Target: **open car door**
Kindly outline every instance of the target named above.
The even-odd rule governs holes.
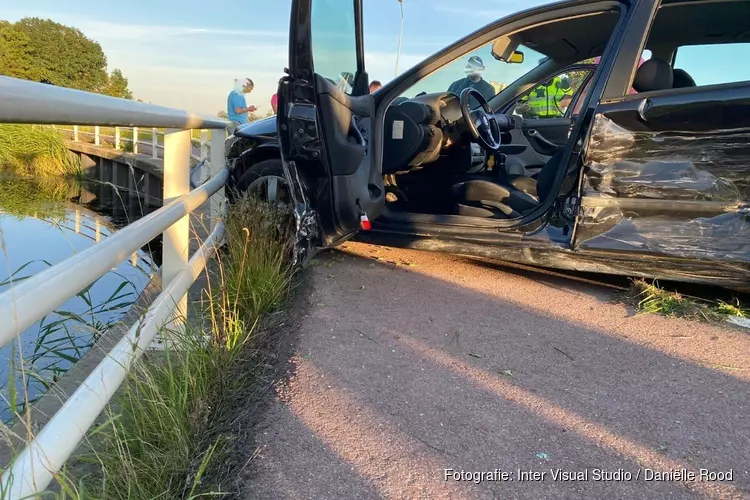
[[[290,185],[298,224],[298,243],[306,242],[310,247],[329,246],[345,240],[361,229],[369,229],[370,221],[379,216],[386,204],[379,155],[374,155],[368,140],[375,109],[373,97],[369,94],[367,74],[365,70],[362,22],[362,0],[292,0],[288,75],[280,83],[278,129],[285,174]]]

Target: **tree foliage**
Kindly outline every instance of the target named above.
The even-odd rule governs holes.
[[[30,79],[31,76],[32,62],[29,45],[30,41],[28,36],[24,33],[16,29],[14,25],[6,21],[0,21],[0,74],[17,78]]]
[[[60,24],[48,19],[32,18],[25,18],[15,23],[0,22],[0,74],[54,85],[132,99],[132,95],[127,87],[128,82],[119,70],[113,70],[111,75],[107,73],[107,60],[100,45],[83,34],[80,30]]]
[[[128,81],[119,69],[114,69],[109,77],[108,87],[105,93],[111,96],[129,99],[133,98],[132,92],[128,88]]]

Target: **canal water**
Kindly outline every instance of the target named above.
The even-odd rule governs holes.
[[[0,175],[0,294],[11,290],[14,284],[95,245],[126,225],[159,208],[145,205],[141,198],[130,197],[113,186],[96,180],[52,179],[37,180],[9,175]],[[107,328],[121,319],[145,287],[160,264],[160,241],[155,240],[118,265],[87,288],[23,332],[18,339],[0,349],[0,417],[4,423],[12,420],[14,411],[19,411],[27,401],[35,401],[86,353]]]

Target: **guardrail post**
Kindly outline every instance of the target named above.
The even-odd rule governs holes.
[[[94,144],[97,146],[101,145],[100,144],[100,128],[99,126],[95,126],[94,129]]]
[[[204,159],[208,157],[208,131],[204,129],[205,130],[201,130],[200,141],[200,151],[201,159]]]
[[[79,141],[79,129],[78,125],[74,125],[73,128],[73,140],[77,142]]]
[[[133,153],[136,154],[138,153],[138,128],[134,126],[132,133],[132,139]]]
[[[164,134],[163,201],[164,205],[190,192],[189,175],[192,143],[190,130],[172,129],[167,129]],[[187,268],[189,253],[189,215],[186,215],[163,233],[162,265],[162,287],[166,287],[179,273]],[[179,329],[184,327],[184,322],[187,317],[187,295],[180,297],[172,297],[176,305],[173,320],[169,325],[170,329]]]
[[[158,159],[158,132],[156,128],[152,128],[152,158],[154,159]]]
[[[208,177],[212,177],[218,173],[225,165],[224,135],[221,130],[213,130],[211,134],[209,167],[208,172]],[[209,200],[209,208],[210,228],[211,232],[215,229],[216,225],[221,217],[225,199],[225,188],[223,187],[213,195]]]
[[[119,150],[120,148],[120,138],[121,140],[120,133],[120,129],[119,127],[115,127],[115,149]]]

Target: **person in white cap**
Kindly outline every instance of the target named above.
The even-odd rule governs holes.
[[[234,80],[234,88],[229,94],[227,100],[227,117],[233,123],[229,130],[230,134],[234,133],[237,127],[248,122],[248,114],[257,110],[256,106],[247,106],[245,95],[251,93],[254,87],[253,81],[248,78],[239,78]]]
[[[473,56],[469,58],[464,69],[467,76],[454,82],[449,87],[448,91],[459,95],[467,88],[472,87],[479,91],[488,102],[496,94],[493,86],[482,78],[485,67],[482,60],[479,56]],[[472,98],[472,104],[477,105],[479,103],[474,103]]]

